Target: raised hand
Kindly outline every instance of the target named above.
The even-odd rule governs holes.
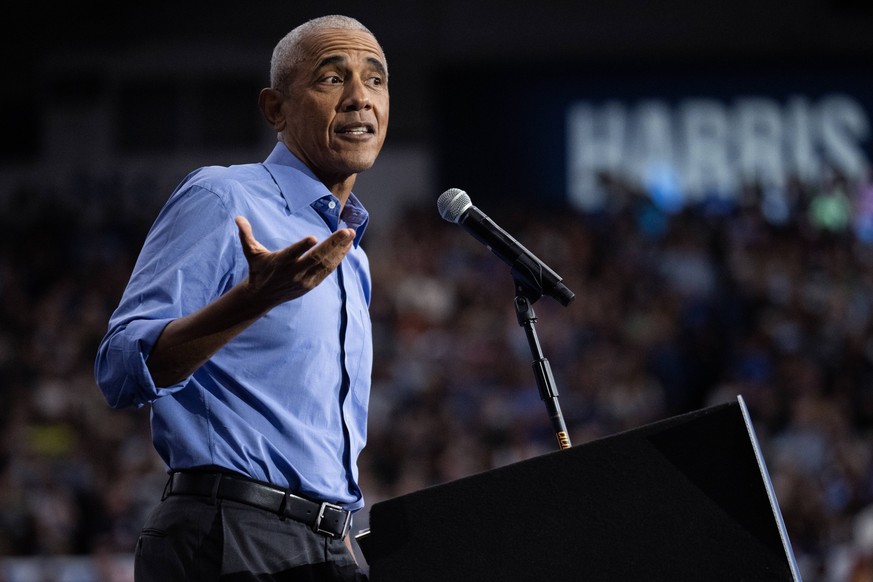
[[[355,234],[354,230],[346,228],[337,230],[319,244],[315,237],[309,236],[278,251],[270,251],[257,241],[253,234],[251,226],[246,218],[238,216],[235,220],[239,230],[239,236],[243,251],[249,266],[248,287],[251,295],[269,307],[273,307],[283,302],[297,298],[314,288],[336,269],[351,247]]]

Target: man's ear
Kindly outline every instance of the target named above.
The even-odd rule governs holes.
[[[285,129],[286,123],[282,110],[282,104],[285,98],[283,94],[278,91],[271,88],[265,88],[260,91],[258,103],[261,111],[265,119],[275,131],[280,132]]]

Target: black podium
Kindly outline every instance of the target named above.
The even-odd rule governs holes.
[[[688,413],[615,435],[374,504],[370,511],[370,529],[358,537],[373,582],[552,581],[568,580],[621,582],[634,581],[800,581],[793,552],[745,404],[740,396],[735,401]]]

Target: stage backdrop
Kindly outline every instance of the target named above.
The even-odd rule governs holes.
[[[853,186],[869,178],[873,151],[873,86],[861,67],[848,63],[813,64],[802,66],[757,64],[633,67],[577,67],[553,63],[546,67],[521,63],[507,67],[480,66],[446,69],[438,77],[439,178],[444,186],[465,189],[478,206],[492,210],[505,201],[538,201],[544,204],[567,202],[582,210],[599,210],[613,203],[604,184],[606,179],[643,192],[667,212],[704,201],[735,202],[748,193],[748,185],[754,184],[775,214],[781,204],[791,204],[792,184],[821,187],[843,178]]]

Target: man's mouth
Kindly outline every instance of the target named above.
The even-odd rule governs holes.
[[[359,125],[349,125],[341,127],[337,130],[337,133],[351,135],[363,135],[375,132],[372,126],[367,124],[361,124]]]

